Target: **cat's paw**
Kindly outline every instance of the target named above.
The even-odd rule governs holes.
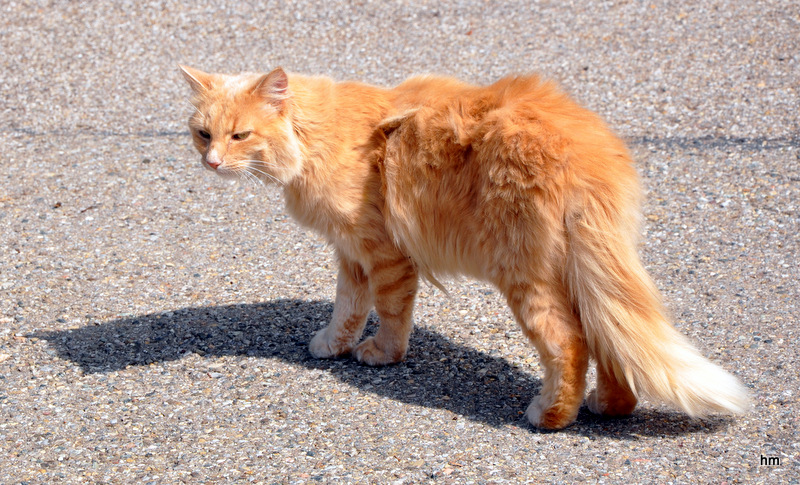
[[[541,401],[541,396],[536,396],[529,405],[525,412],[525,416],[531,424],[537,427],[541,427],[541,416],[543,411]]]
[[[604,414],[604,405],[600,401],[596,389],[590,392],[586,399],[586,404],[590,412],[594,414],[600,415]]]
[[[374,337],[369,337],[356,347],[353,354],[358,361],[371,366],[381,366],[396,363],[402,361],[405,357],[406,349],[392,349],[386,350],[382,348]]]
[[[353,346],[347,342],[343,342],[341,339],[337,339],[335,335],[330,331],[330,327],[326,327],[316,333],[309,345],[309,349],[312,355],[317,358],[334,358],[349,354]]]
[[[626,399],[625,397],[618,397],[615,399],[609,399],[601,400],[597,389],[591,391],[586,399],[586,403],[588,408],[592,413],[609,417],[624,417],[632,414],[637,404],[636,398],[631,396]]]
[[[527,409],[525,415],[530,423],[539,428],[553,430],[562,429],[574,422],[577,416],[578,409],[570,410],[556,404],[555,405],[545,401],[541,395],[534,398]]]

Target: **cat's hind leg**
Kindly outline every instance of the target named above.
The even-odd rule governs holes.
[[[330,358],[349,354],[359,341],[363,332],[368,314],[373,305],[367,277],[361,265],[339,256],[339,271],[337,282],[336,298],[332,317],[328,326],[317,332],[310,344],[310,351],[316,358]]]
[[[525,333],[537,348],[545,372],[543,386],[539,395],[534,398],[526,412],[527,419],[535,426],[548,429],[561,429],[572,423],[577,416],[585,391],[588,362],[588,351],[578,318],[571,309],[565,289],[543,282],[520,285],[506,292],[509,305]]]
[[[637,398],[627,383],[619,380],[610,372],[597,365],[597,388],[591,392],[587,398],[587,403],[589,410],[596,414],[600,414],[611,417],[620,417],[630,415],[637,405]]]
[[[409,338],[412,328],[412,313],[414,301],[418,287],[418,274],[410,260],[398,252],[389,257],[376,261],[369,269],[369,285],[380,321],[380,326],[375,336],[366,339],[355,348],[354,355],[358,361],[370,365],[385,365],[395,363],[404,359],[407,351]]]

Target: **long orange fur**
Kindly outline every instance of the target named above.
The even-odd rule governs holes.
[[[552,84],[533,76],[508,77],[484,88],[441,77],[415,77],[390,90],[354,82],[337,83],[326,77],[303,77],[277,69],[267,74],[220,75],[181,67],[193,90],[195,111],[188,123],[204,165],[224,176],[250,177],[282,185],[288,211],[301,223],[322,233],[335,248],[340,265],[332,322],[311,339],[310,352],[321,359],[349,354],[369,365],[387,365],[404,359],[412,326],[412,310],[420,276],[440,285],[436,278],[462,274],[491,282],[504,294],[515,317],[540,354],[545,372],[542,390],[525,413],[533,425],[556,430],[574,422],[583,399],[590,356],[597,361],[598,382],[586,401],[593,412],[614,416],[631,414],[640,395],[661,399],[695,417],[712,412],[744,412],[748,406],[747,392],[735,378],[704,358],[667,322],[658,292],[636,254],[641,192],[638,178],[625,146],[595,114],[578,106]],[[367,315],[374,307],[382,321],[376,336],[360,341]]]

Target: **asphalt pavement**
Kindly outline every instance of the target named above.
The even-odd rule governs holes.
[[[430,2],[428,2],[6,1],[0,4],[0,483],[392,483],[800,483],[798,350],[800,221],[800,3],[793,1]],[[438,73],[486,84],[506,74],[536,72],[557,81],[577,100],[601,114],[630,145],[647,191],[640,253],[662,292],[676,324],[709,357],[740,378],[752,392],[754,407],[747,415],[693,420],[654,402],[643,402],[631,418],[605,421],[583,410],[575,424],[560,432],[540,432],[524,421],[523,410],[541,386],[542,369],[499,295],[490,286],[467,280],[448,282],[449,295],[424,285],[415,306],[415,328],[407,361],[387,368],[368,368],[349,360],[315,361],[306,350],[310,338],[331,316],[337,272],[332,251],[321,238],[297,226],[286,214],[278,187],[223,181],[202,169],[185,125],[192,108],[177,63],[217,72],[285,70],[392,85],[415,73]]]

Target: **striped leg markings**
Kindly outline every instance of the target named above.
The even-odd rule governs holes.
[[[539,351],[541,362],[545,370],[543,386],[539,394],[531,403],[526,412],[526,416],[530,422],[536,426],[549,429],[560,429],[572,423],[575,419],[583,399],[586,382],[586,373],[588,365],[588,351],[579,321],[570,308],[565,292],[558,291],[555,285],[539,282],[529,285],[521,286],[505,292],[510,307],[525,333]]]
[[[368,279],[361,265],[340,257],[340,263],[335,304],[331,321],[328,326],[318,332],[311,341],[310,348],[312,355],[319,358],[329,358],[349,354],[360,339],[366,323],[366,319],[373,304]]]
[[[412,263],[404,256],[397,254],[390,258],[384,258],[372,265],[369,272],[369,283],[376,310],[380,318],[380,326],[375,336],[365,340],[355,349],[354,354],[358,360],[369,365],[384,365],[399,362],[405,357],[412,326],[412,314],[414,301],[418,287],[418,275]]]

